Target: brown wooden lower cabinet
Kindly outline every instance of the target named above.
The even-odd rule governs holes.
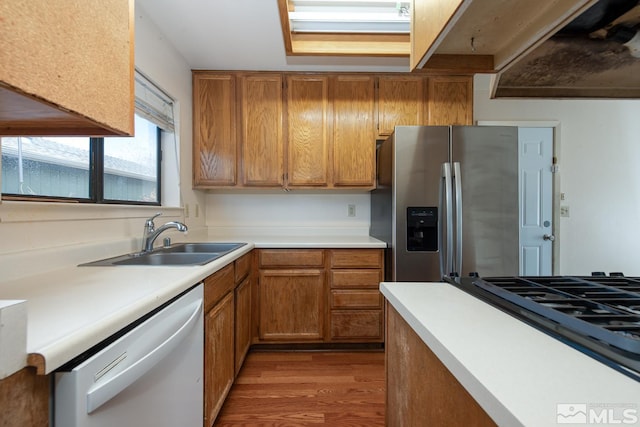
[[[319,269],[286,269],[282,270],[261,270],[259,275],[260,287],[259,322],[259,338],[263,340],[297,342],[322,341],[324,336],[324,272]]]
[[[387,303],[387,321],[385,350],[386,354],[386,427],[408,426],[495,426],[495,423],[392,306]]]
[[[251,264],[252,254],[248,253],[205,279],[204,328],[204,426],[209,427],[213,425],[248,351],[252,339],[251,334]]]
[[[230,350],[234,348],[234,293],[229,293],[205,315],[205,410],[207,426],[211,426],[222,406],[235,378],[234,351]]]
[[[50,376],[36,374],[35,368],[25,368],[0,381],[0,426],[41,427],[47,427],[49,423],[49,404]]]
[[[329,258],[330,274],[329,278],[330,298],[330,340],[334,342],[354,342],[379,343],[384,341],[384,320],[383,299],[378,289],[380,283],[383,279],[383,251],[379,249],[332,249]]]
[[[383,278],[383,249],[262,249],[258,251],[259,284],[257,311],[258,315],[258,343],[339,343],[343,344],[360,343],[382,343],[384,339],[384,317],[383,300],[378,288]]]
[[[251,313],[251,282],[250,278],[246,278],[235,288],[235,373],[237,375],[243,363],[250,346],[252,340]]]

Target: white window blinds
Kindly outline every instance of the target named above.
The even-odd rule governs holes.
[[[170,132],[174,132],[174,123],[173,102],[172,98],[161,89],[149,80],[137,70],[135,70],[135,109],[137,114],[152,122],[165,131]]]

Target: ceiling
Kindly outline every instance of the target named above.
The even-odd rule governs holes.
[[[151,19],[174,47],[180,52],[191,69],[230,70],[298,71],[334,71],[409,72],[409,59],[400,57],[372,57],[286,56],[277,0],[237,0],[233,1],[215,0],[136,0],[137,14],[144,19]],[[577,27],[560,33],[543,43],[526,57],[500,75],[493,88],[495,97],[594,98],[640,98],[640,59],[631,57],[626,49],[616,42],[592,38],[593,26],[612,21],[609,13],[598,23],[574,21]],[[638,3],[637,0],[598,0],[600,6],[608,7],[610,3]]]
[[[398,72],[409,71],[409,58],[305,56],[286,56],[280,20],[277,0],[179,0],[136,0],[136,13],[151,19],[161,30],[168,40],[183,56],[192,69],[230,70],[299,71],[379,71]]]

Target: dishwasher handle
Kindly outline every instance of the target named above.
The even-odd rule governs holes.
[[[189,305],[194,307],[187,320],[178,327],[162,332],[158,339],[161,343],[121,372],[109,379],[101,383],[96,384],[88,391],[86,397],[88,415],[113,398],[147,372],[174,350],[196,325],[199,319],[203,304],[202,298]]]

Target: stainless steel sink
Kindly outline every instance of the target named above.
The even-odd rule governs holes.
[[[157,253],[151,253],[130,257],[123,260],[112,262],[113,265],[137,265],[156,266],[179,265],[202,265],[212,261],[222,256],[220,253],[166,253],[161,252]]]
[[[247,244],[245,243],[183,243],[164,248],[160,248],[151,252],[137,253],[132,253],[82,264],[79,266],[178,266],[203,265],[213,261]]]
[[[166,248],[159,249],[161,252],[168,253],[228,253],[245,245],[247,243],[182,243],[184,244],[179,244]]]

